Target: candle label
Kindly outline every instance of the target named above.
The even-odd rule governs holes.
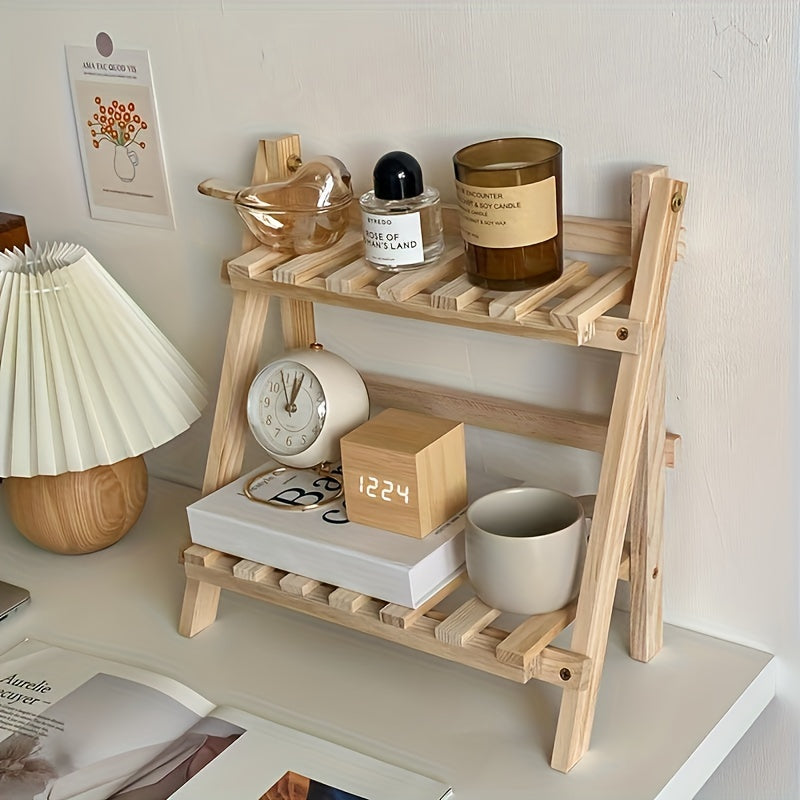
[[[424,252],[420,216],[419,212],[383,215],[362,211],[362,218],[366,260],[380,266],[391,267],[421,264],[424,260]]]
[[[470,185],[456,181],[456,189],[461,231],[464,241],[477,246],[491,248],[523,247],[552,239],[558,234],[556,194],[556,178],[552,176],[544,180],[526,185],[506,187],[486,187]]]

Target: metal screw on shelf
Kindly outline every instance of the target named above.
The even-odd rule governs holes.
[[[625,327],[620,327],[616,333],[617,338],[621,341],[625,341],[628,337],[629,333],[628,329]]]
[[[562,668],[559,674],[560,678],[565,682],[570,680],[572,676],[571,671],[567,668]]]
[[[300,156],[296,154],[292,154],[287,157],[286,164],[288,170],[292,173],[296,171],[302,164],[302,160]]]
[[[672,198],[671,204],[671,208],[673,212],[678,212],[681,208],[683,204],[683,196],[679,193],[675,193]]]

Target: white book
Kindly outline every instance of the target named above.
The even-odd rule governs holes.
[[[288,501],[285,508],[254,501],[245,496],[244,489],[249,480],[273,465],[264,465],[195,502],[187,510],[192,541],[236,556],[351,590],[388,602],[412,608],[418,607],[464,569],[463,512],[423,538],[418,539],[348,521],[342,498],[312,510],[297,510],[297,506]],[[278,484],[272,483],[260,496],[293,500],[312,491],[308,483],[298,480],[297,471],[291,469]]]
[[[313,510],[286,510],[249,499],[243,491],[249,480],[273,466],[265,465],[191,504],[187,510],[192,542],[236,556],[351,590],[388,602],[416,609],[464,570],[464,511],[421,539],[377,529],[348,520],[343,501],[339,499]],[[308,484],[298,484],[295,471],[289,471],[279,483],[274,482],[260,495],[274,497],[280,495],[291,501],[310,491]],[[287,508],[301,505],[287,501]]]

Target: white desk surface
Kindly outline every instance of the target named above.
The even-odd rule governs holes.
[[[457,799],[522,798],[602,800],[686,800],[695,794],[775,694],[775,662],[768,654],[667,625],[664,649],[649,665],[628,658],[626,616],[615,612],[590,751],[567,776],[548,766],[561,690],[537,681],[521,685],[223,590],[217,622],[190,640],[176,633],[184,583],[178,546],[189,537],[184,507],[199,497],[197,491],[151,478],[148,503],[137,525],[119,542],[105,551],[81,556],[61,556],[38,549],[17,533],[0,509],[0,578],[30,588],[32,602],[0,624],[0,652],[29,637],[142,666],[181,680],[217,703],[236,706],[451,783]]]

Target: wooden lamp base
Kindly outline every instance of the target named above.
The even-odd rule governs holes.
[[[112,545],[128,532],[140,515],[147,495],[148,481],[144,457],[137,456],[109,465],[103,465],[81,472],[70,472],[55,476],[38,476],[29,478],[11,477],[4,479],[9,516],[16,527],[26,538],[43,549],[62,554],[81,554],[94,552]]]

